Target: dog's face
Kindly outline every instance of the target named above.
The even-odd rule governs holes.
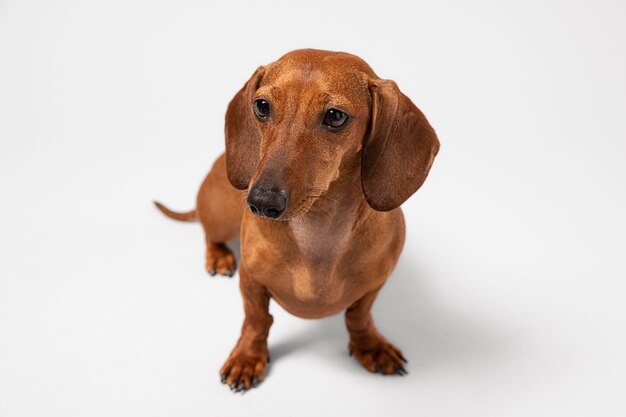
[[[344,170],[360,170],[363,191],[368,202],[374,209],[386,211],[397,207],[417,189],[424,180],[439,146],[434,132],[422,114],[397,88],[393,82],[380,80],[362,59],[348,54],[311,50],[300,50],[289,53],[273,64],[259,68],[231,102],[226,115],[226,161],[229,180],[238,189],[250,189],[247,200],[254,214],[280,220],[286,220],[304,214],[319,196],[325,192],[332,182],[341,178]]]

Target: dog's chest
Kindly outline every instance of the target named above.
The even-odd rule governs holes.
[[[300,317],[311,318],[322,317],[337,313],[347,308],[363,294],[364,290],[373,286],[377,277],[386,277],[383,271],[378,271],[385,262],[381,258],[380,242],[370,233],[354,233],[355,221],[348,221],[344,218],[337,222],[325,220],[317,221],[306,219],[281,223],[265,223],[261,221],[245,222],[242,231],[242,258],[253,279],[268,289],[274,299],[288,311]]]
[[[313,219],[300,219],[290,223],[289,228],[293,238],[293,241],[298,250],[304,258],[314,264],[320,264],[328,266],[332,265],[337,262],[349,243],[351,225],[340,222],[325,222],[321,220]]]
[[[303,301],[318,301],[328,303],[335,303],[342,297],[344,288],[344,280],[335,274],[349,241],[349,235],[345,225],[319,222],[312,220],[303,220],[289,225],[293,238],[293,243],[299,255],[297,259],[288,267],[292,275],[292,289],[295,297]]]

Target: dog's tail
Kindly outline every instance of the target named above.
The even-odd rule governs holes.
[[[170,218],[175,220],[188,222],[195,221],[197,218],[195,209],[191,211],[187,212],[176,212],[169,209],[158,201],[153,201],[154,205],[166,216]]]

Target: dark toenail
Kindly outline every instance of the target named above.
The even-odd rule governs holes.
[[[208,271],[211,276],[215,276],[216,274],[216,270],[214,269],[212,269]]]

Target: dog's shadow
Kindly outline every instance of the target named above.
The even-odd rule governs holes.
[[[429,288],[428,283],[436,279],[423,273],[409,260],[405,258],[400,260],[395,271],[381,291],[374,305],[373,317],[379,331],[390,341],[398,346],[410,361],[409,369],[418,372],[435,367],[462,363],[466,365],[486,360],[494,360],[510,351],[505,335],[495,327],[494,323],[479,322],[475,319],[471,319],[460,310],[453,312],[443,307]],[[322,356],[329,355],[331,359],[348,356],[347,347],[348,337],[343,320],[343,313],[332,317],[318,320],[301,330],[284,335],[275,341],[270,334],[269,345],[272,365],[294,352],[323,344],[323,348],[315,350]],[[273,308],[280,308],[274,303]]]

